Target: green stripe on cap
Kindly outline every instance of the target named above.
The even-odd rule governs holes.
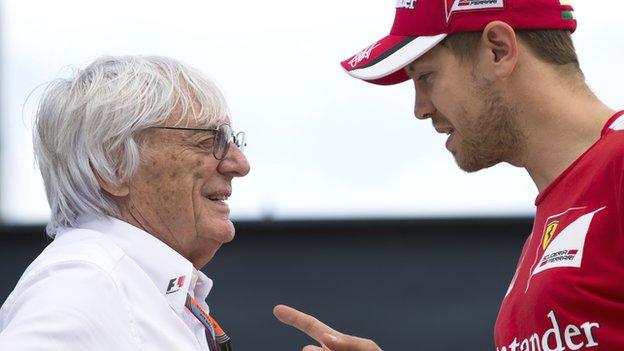
[[[564,10],[566,11],[562,11],[562,18],[565,20],[574,20],[575,18],[574,12],[572,11]]]

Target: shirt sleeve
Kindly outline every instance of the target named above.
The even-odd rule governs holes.
[[[20,282],[3,307],[0,313],[0,350],[24,351],[81,350],[99,351],[122,350],[140,350],[139,340],[133,333],[134,329],[130,312],[113,277],[106,271],[91,262],[73,261],[54,264],[36,272]]]

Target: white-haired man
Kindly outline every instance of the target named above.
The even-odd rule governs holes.
[[[57,79],[48,86],[38,108],[34,133],[35,154],[43,177],[52,215],[46,232],[55,239],[27,269],[0,310],[0,350],[218,350],[229,346],[210,315],[205,300],[213,284],[199,269],[209,262],[221,245],[234,239],[234,231],[226,201],[232,193],[232,178],[246,176],[250,167],[243,153],[244,134],[232,132],[226,101],[214,84],[199,71],[172,59],[161,57],[124,56],[100,58],[68,79]]]
[[[514,276],[502,303],[494,330],[496,351],[624,350],[624,215],[624,111],[617,112],[602,103],[586,85],[570,35],[577,28],[573,9],[562,0],[493,0],[481,1],[459,0],[399,0],[396,5],[395,21],[390,34],[341,64],[350,75],[375,84],[395,84],[411,79],[416,90],[415,114],[418,119],[430,119],[437,132],[449,135],[446,145],[461,169],[472,172],[504,162],[526,169],[540,192],[536,200],[537,211],[532,232],[527,239]],[[274,311],[279,319],[301,329],[333,351],[379,351],[375,342],[338,333],[312,317],[279,305]],[[320,350],[319,346],[309,346],[305,351]],[[412,350],[420,350],[416,339]]]

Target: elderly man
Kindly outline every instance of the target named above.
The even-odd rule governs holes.
[[[244,134],[232,132],[226,101],[214,84],[197,70],[168,57],[102,57],[69,79],[59,79],[49,84],[37,112],[33,143],[52,212],[47,231],[54,240],[27,269],[0,310],[0,350],[209,350],[228,349],[226,337],[211,317],[205,301],[213,282],[199,270],[211,260],[221,245],[234,239],[234,231],[226,201],[232,192],[232,179],[249,173],[249,165],[243,153]]]
[[[411,80],[416,92],[414,112],[418,119],[430,119],[436,132],[448,134],[446,145],[461,169],[471,173],[503,162],[526,169],[540,193],[535,202],[537,208],[532,233],[528,235],[513,278],[502,303],[494,330],[495,349],[499,351],[558,350],[624,350],[624,215],[624,112],[611,109],[592,93],[581,71],[570,33],[577,29],[573,8],[561,0],[494,0],[480,1],[458,0],[398,0],[392,33],[341,64],[350,75],[371,83],[394,84]],[[333,351],[378,351],[374,342],[339,333],[311,317],[284,306],[274,309],[279,319],[304,331]],[[306,351],[321,350],[320,346],[309,346]],[[419,350],[415,339],[414,350]]]

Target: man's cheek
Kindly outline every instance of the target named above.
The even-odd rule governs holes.
[[[195,179],[199,179],[203,177],[204,171],[204,162],[201,160],[197,160],[195,164],[195,166],[193,170],[193,178]]]

